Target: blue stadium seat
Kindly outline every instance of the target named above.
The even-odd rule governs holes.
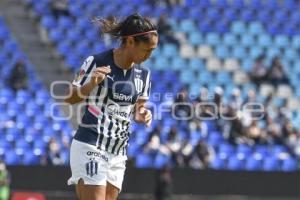
[[[234,34],[228,33],[223,35],[223,39],[222,43],[225,45],[230,46],[228,47],[233,47],[237,46],[239,42],[237,38]]]
[[[60,43],[59,43],[57,47],[57,51],[60,56],[66,57],[71,51],[73,47],[72,46],[70,42],[68,41],[64,41]]]
[[[230,52],[228,47],[224,45],[218,45],[217,47],[216,45],[215,51],[215,55],[220,59],[225,59],[229,57],[230,56]]]
[[[215,147],[219,145],[223,142],[223,138],[221,134],[222,133],[216,132],[212,132],[208,134],[208,136],[207,143],[212,146]]]
[[[215,1],[215,2],[214,6],[218,8],[225,9],[229,6],[228,1],[226,0],[219,0]]]
[[[248,27],[248,32],[253,35],[260,36],[262,34],[264,34],[265,30],[264,32],[264,28],[262,24],[258,22],[251,22]]]
[[[204,68],[204,64],[202,60],[197,58],[194,58],[190,59],[188,65],[190,70],[191,69],[195,71],[202,72]]]
[[[210,163],[210,168],[217,170],[220,170],[225,169],[225,164],[224,160],[218,157],[214,157],[216,158]]]
[[[253,61],[254,60],[260,56],[263,55],[264,51],[265,50],[261,47],[259,46],[251,46],[250,49],[250,57]]]
[[[190,134],[190,139],[189,143],[193,145],[193,146],[196,145],[197,145],[197,144],[202,138],[201,132],[199,131],[192,131]]]
[[[231,28],[231,32],[235,34],[236,35],[243,35],[246,31],[246,26],[244,22],[240,21],[236,21],[232,23]]]
[[[298,6],[297,1],[293,0],[284,0],[281,5],[283,6],[284,10],[290,11],[294,11],[299,5]]]
[[[237,59],[239,59],[243,61],[247,56],[246,50],[245,48],[241,46],[238,46],[234,48],[233,47],[232,56],[233,57]]]
[[[209,8],[211,9],[207,9],[206,16],[206,18],[212,20],[212,21],[216,21],[220,19],[221,19],[221,14],[219,10],[220,9],[214,8]]]
[[[186,33],[190,33],[194,32],[196,27],[195,28],[195,24],[194,21],[186,19],[187,20],[181,20],[180,24],[179,25],[179,30]]]
[[[212,31],[212,22],[209,20],[200,20],[198,25],[200,32],[204,33],[208,33]]]
[[[290,23],[294,23],[299,24],[300,22],[300,13],[298,12],[292,12],[291,15],[290,19]]]
[[[261,170],[261,161],[257,159],[256,159],[253,157],[248,157],[246,161],[245,168],[246,170],[251,171],[257,171]]]
[[[164,57],[157,57],[154,61],[154,66],[152,66],[156,69],[166,69],[170,67],[170,64],[168,59]]]
[[[267,57],[271,59],[277,56],[281,55],[280,49],[273,46],[274,47],[268,47],[267,50],[267,54],[266,52]]]
[[[30,151],[27,151],[24,155],[23,159],[22,164],[27,165],[36,165],[40,164],[40,157],[39,155],[35,155],[33,151],[32,150],[28,150]]]
[[[151,168],[153,163],[153,159],[148,155],[143,153],[141,153],[137,155],[136,160],[135,166],[139,168]]]
[[[81,30],[76,28],[77,29],[72,29],[68,30],[66,37],[66,40],[61,41],[61,42],[66,44],[73,45],[71,44],[72,42],[76,43],[81,40],[83,36],[81,32]],[[61,44],[60,42],[59,45]]]
[[[214,78],[212,73],[207,71],[202,71],[202,72],[198,74],[197,80],[199,80],[202,84],[206,84],[211,83],[211,82]]]
[[[221,43],[221,39],[219,34],[215,33],[208,33],[206,36],[205,40],[206,44],[210,45],[215,46],[219,45]]]
[[[219,151],[218,151],[220,156],[225,158],[229,158],[230,156],[234,155],[235,150],[233,146],[229,144],[225,143],[222,143],[219,147]]]
[[[273,16],[273,20],[279,23],[284,23],[289,20],[289,18],[288,13],[284,10],[276,10],[278,11],[274,13]]]
[[[287,172],[296,171],[297,169],[297,161],[293,158],[288,158],[284,160],[283,161],[281,168],[283,171]]]
[[[239,153],[244,155],[245,158],[249,157],[252,153],[252,147],[248,146],[249,145],[240,144],[238,145],[236,151],[238,155]]]
[[[188,13],[186,12],[185,11],[181,6],[177,6],[173,8],[172,11],[172,16],[176,19],[178,20],[187,19]]]
[[[281,34],[282,30],[283,30],[282,25],[276,22],[272,23],[267,24],[267,30],[270,35],[274,36],[280,34]]]
[[[161,168],[167,164],[169,164],[170,160],[170,156],[160,153],[157,153],[156,157],[155,155],[154,163],[154,167],[157,168]]]
[[[267,24],[271,22],[272,20],[272,13],[268,10],[260,10],[262,11],[258,12],[257,16],[258,20],[259,21],[264,24]]]
[[[231,82],[231,78],[232,79],[230,74],[229,73],[224,71],[220,71],[220,72],[216,74],[216,82],[221,85],[225,85]]]
[[[69,9],[70,14],[74,17],[79,17],[83,16],[83,14],[84,10],[82,9],[80,5],[76,4],[70,4]]]
[[[49,34],[49,40],[54,43],[56,44],[57,43],[61,41],[63,41],[63,40],[65,36],[63,33],[64,32],[60,29],[52,29]]]
[[[235,156],[231,156],[230,158],[229,156],[227,167],[227,169],[235,171],[243,170],[244,168],[244,163],[239,159]]]
[[[162,48],[162,56],[173,58],[178,56],[178,47],[177,49],[176,45],[167,43],[168,44],[164,44]]]
[[[30,101],[31,97],[30,93],[25,90],[18,90],[16,94],[16,102],[19,104],[24,104]]]
[[[49,30],[54,29],[57,25],[56,21],[54,17],[50,15],[46,15],[42,17],[41,22],[40,22],[43,27]]]
[[[21,158],[16,154],[15,150],[9,150],[5,152],[4,156],[4,160],[7,165],[17,165],[21,164]]]
[[[177,70],[181,71],[185,70],[188,65],[187,60],[181,57],[177,56],[178,57],[173,57],[175,58],[171,59],[171,63],[170,66],[173,70]]]
[[[71,29],[74,25],[72,19],[69,17],[61,16],[58,20],[58,25],[61,29],[66,30],[67,30]]]
[[[253,46],[254,43],[255,45],[255,40],[253,36],[249,34],[243,34],[241,37],[241,44],[245,47],[249,47]]]
[[[195,31],[194,31],[190,33],[188,37],[189,43],[192,45],[197,46],[201,44],[203,44],[203,35],[200,34],[202,33]]]
[[[258,0],[250,0],[248,5],[249,5],[250,8],[256,10],[261,10],[263,8],[263,4],[262,1]]]
[[[245,22],[248,23],[252,21],[254,21],[254,11],[249,9],[250,10],[242,10],[240,14],[240,17],[239,18]]]
[[[283,35],[277,35],[276,37],[275,35],[275,39],[274,41],[276,46],[280,48],[285,48],[290,46],[289,38],[287,36]]]
[[[263,170],[266,171],[276,171],[280,170],[280,164],[279,160],[273,157],[267,157],[264,159],[263,166]]]
[[[299,31],[296,24],[285,24],[284,27],[283,33],[288,36],[292,37],[299,34]]]
[[[84,38],[89,42],[92,43],[95,41],[97,41],[100,37],[100,33],[98,33],[95,29],[91,29],[89,30],[85,30]]]
[[[245,5],[244,0],[232,0],[231,3],[231,7],[237,10],[239,10],[243,9]]]

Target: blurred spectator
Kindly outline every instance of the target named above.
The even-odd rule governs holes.
[[[165,165],[159,172],[157,177],[155,191],[155,196],[156,200],[171,200],[172,198],[172,183],[171,170],[169,166],[167,165]]]
[[[189,166],[189,162],[191,158],[191,154],[193,153],[193,148],[194,148],[192,144],[191,144],[189,140],[184,140],[182,143],[181,148],[178,154],[177,159],[178,157],[177,162],[177,166],[180,167],[185,167]]]
[[[261,144],[265,144],[266,142],[266,133],[258,126],[258,122],[255,120],[253,120],[251,126],[247,128],[246,132],[246,136],[247,136],[249,140],[248,139],[248,144],[250,145]]]
[[[232,92],[228,102],[229,106],[233,108],[234,109],[240,109],[242,108],[243,100],[242,95],[241,97],[241,92],[239,88],[234,88]]]
[[[182,88],[180,92],[177,95],[174,103],[175,109],[175,113],[177,117],[182,118],[188,118],[192,113],[192,105],[189,98],[188,94],[188,90],[186,88]]]
[[[245,141],[245,130],[241,120],[237,115],[237,110],[236,110],[231,107],[229,107],[226,116],[229,120],[227,122],[224,127],[224,137],[228,139],[230,143],[234,144],[238,144],[246,142]],[[232,121],[231,119],[232,117]]]
[[[19,60],[14,66],[11,72],[9,77],[8,78],[8,83],[11,88],[16,91],[22,89],[26,89],[28,86],[28,77],[27,75],[25,63],[21,60]]]
[[[0,200],[9,200],[10,192],[10,174],[6,168],[6,166],[4,162],[2,161],[0,161]]]
[[[163,154],[169,155],[171,156],[171,160],[175,163],[179,163],[180,162],[179,154],[178,154],[181,148],[181,142],[178,136],[178,131],[176,127],[177,126],[172,126],[169,132],[167,140],[164,146],[161,147],[160,150]]]
[[[161,14],[158,20],[157,26],[159,35],[160,42],[163,43],[174,43],[178,48],[180,44],[179,44],[178,40],[174,37],[175,33],[172,31],[172,27],[171,26],[168,22],[167,19],[168,19],[166,14]]]
[[[49,142],[48,148],[47,151],[47,161],[48,165],[61,165],[63,164],[63,160],[60,154],[60,148],[58,143],[57,143],[56,139],[52,138],[51,138]]]
[[[169,7],[178,6],[179,5],[183,5],[184,1],[185,0],[164,0],[167,4]]]
[[[69,1],[67,0],[54,0],[50,1],[50,4],[51,10],[53,14],[56,18],[59,18],[61,16],[69,16],[70,14],[68,9],[69,3]]]
[[[254,64],[250,73],[250,77],[253,82],[258,86],[263,82],[266,81],[267,71],[268,71],[265,65],[264,66],[264,61],[265,57],[263,54],[256,59]]]
[[[144,146],[144,151],[147,153],[153,154],[157,153],[161,145],[160,138],[161,130],[161,126],[159,125],[155,127],[153,131],[149,134],[149,137]]]
[[[289,80],[288,80],[287,76],[284,71],[283,66],[279,58],[277,57],[275,57],[272,61],[271,67],[270,68],[267,74],[267,78],[269,82],[276,86],[279,84],[289,84]]]
[[[195,147],[192,154],[191,158],[189,162],[189,166],[195,169],[204,169],[208,168],[210,161],[213,160],[214,154],[215,154],[214,149],[207,145],[204,140],[200,140],[196,146]]]
[[[281,130],[281,128],[282,124],[275,123],[272,118],[268,117],[267,122],[267,139],[268,144],[273,144],[271,145],[278,144],[283,144],[284,141],[283,136]]]

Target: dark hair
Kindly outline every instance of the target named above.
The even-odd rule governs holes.
[[[149,42],[151,36],[154,35],[159,35],[155,32],[157,28],[149,19],[138,14],[132,14],[120,22],[117,21],[115,17],[110,17],[107,19],[99,18],[94,21],[100,26],[100,31],[103,33],[107,33],[113,36],[114,37],[119,38],[122,40],[122,44],[126,44],[126,36],[130,36],[136,34],[150,31],[154,31],[145,34],[134,36],[133,36],[135,41],[138,42]]]

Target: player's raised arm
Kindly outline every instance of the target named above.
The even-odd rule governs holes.
[[[77,103],[81,101],[87,96],[88,96],[91,91],[106,78],[104,77],[111,72],[111,70],[109,66],[102,66],[104,67],[99,67],[94,69],[88,82],[82,86],[73,84],[73,87],[70,89],[70,93],[69,97],[65,99],[65,102],[72,104],[73,104]]]

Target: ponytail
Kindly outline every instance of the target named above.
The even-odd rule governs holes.
[[[136,14],[134,14],[127,17],[127,18],[122,21],[118,22],[115,17],[108,19],[99,18],[94,21],[100,26],[100,30],[102,33],[106,33],[111,35],[112,36],[122,40],[122,44],[126,43],[126,38],[130,36],[133,37],[136,42],[147,42],[149,41],[151,36],[154,35],[158,36],[156,26],[147,18],[140,16],[142,15]]]

